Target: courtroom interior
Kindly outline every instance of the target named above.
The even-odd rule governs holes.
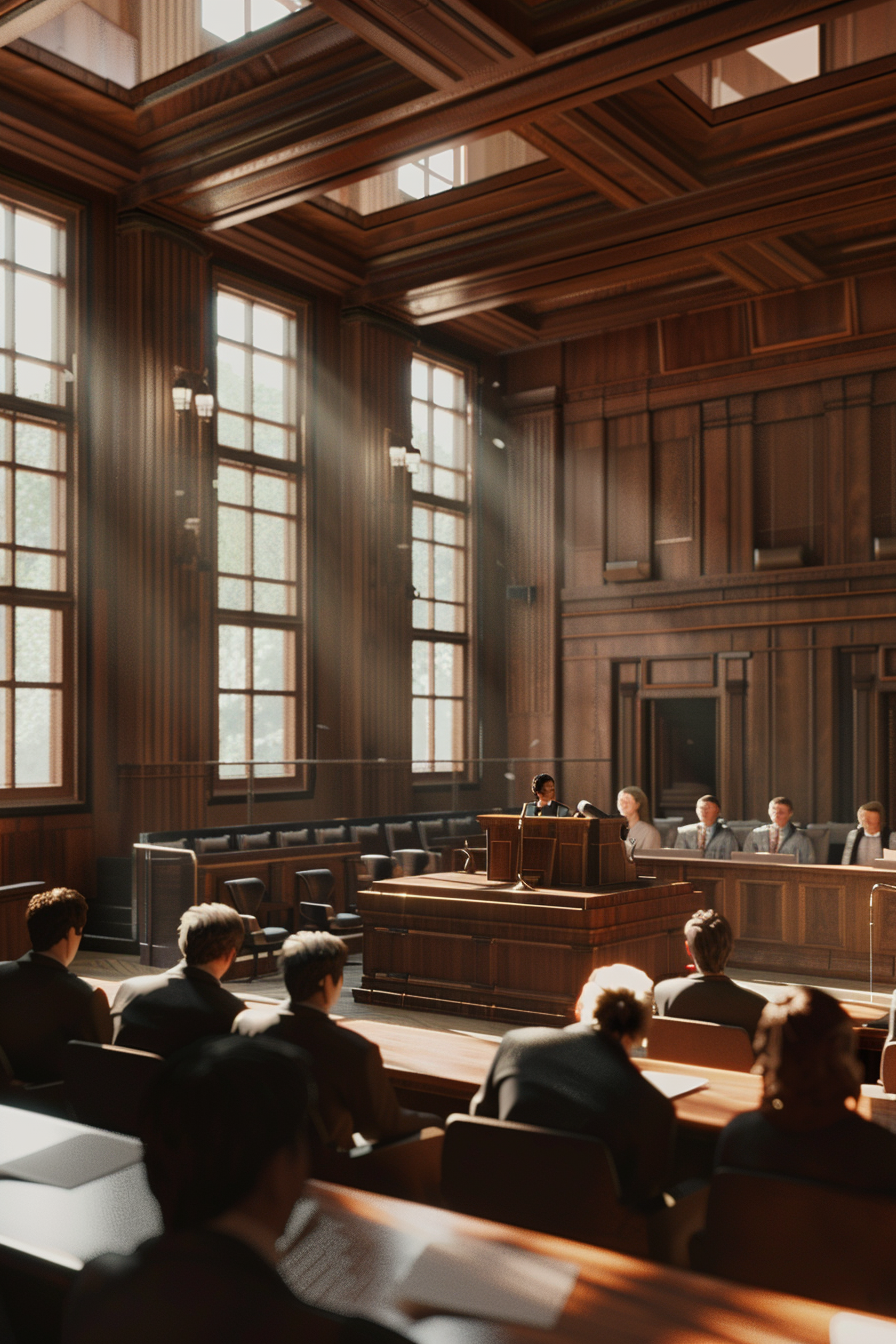
[[[545,1301],[482,1331],[506,1344],[539,1320],[569,1343],[594,1331],[599,1301],[620,1336],[657,1341],[674,1325],[696,1339],[835,1338],[838,1308],[896,1314],[881,1249],[896,1221],[896,1036],[890,1002],[896,988],[896,0],[179,0],[0,0],[0,1017],[69,989],[80,1020],[34,1068],[28,1031],[0,1031],[0,1323],[19,1344],[59,1340],[58,1306],[75,1262],[133,1247],[162,1228],[136,1153],[146,1096],[200,1083],[161,1064],[201,1035],[249,1037],[207,1067],[231,1080],[271,1062],[296,1091],[291,1132],[256,1139],[270,1166],[308,1123],[315,1089],[286,1060],[293,1045],[375,1079],[357,1111],[312,1067],[330,1130],[308,1148],[319,1213],[292,1237],[282,1276],[305,1303],[376,1321],[416,1340],[411,1315],[398,1316],[394,1245],[483,1223],[476,1237],[577,1265],[579,1286],[551,1318]],[[601,1039],[601,1088],[672,1158],[642,1186],[613,1137],[518,1100],[526,1095],[523,1028],[546,1034],[533,1078]],[[26,1119],[49,1144],[99,1131],[116,1138],[102,1176],[67,1190],[21,1172]],[[749,1175],[716,1154],[761,1144],[747,1122],[779,1103],[808,1157],[812,1127],[838,1133],[810,1171],[784,1152]],[[721,980],[747,1020],[671,1008],[683,977]],[[325,1238],[367,1247],[380,1279],[311,1273]],[[795,1039],[839,1084],[817,1109],[788,1089]],[[606,1215],[550,1192],[577,1171]],[[837,1176],[855,1147],[878,1154],[877,1176]],[[701,952],[701,912],[722,915],[721,953]],[[607,1248],[631,1255],[617,1291]],[[837,1227],[856,1254],[831,1268]],[[132,1209],[122,1245],[112,1241],[121,1204]],[[30,1320],[43,1283],[54,1311]]]

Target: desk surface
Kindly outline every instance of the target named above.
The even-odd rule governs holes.
[[[494,1242],[574,1263],[580,1274],[552,1340],[575,1342],[600,1338],[618,1341],[723,1341],[727,1344],[780,1344],[797,1338],[807,1344],[828,1344],[832,1306],[734,1285],[571,1242],[458,1215],[438,1209],[310,1181],[307,1198],[296,1207],[286,1238],[288,1247],[280,1269],[289,1284],[309,1301],[334,1310],[372,1315],[401,1330],[419,1344],[524,1344],[537,1338],[530,1329],[438,1315],[422,1317],[400,1301],[398,1287],[418,1254],[428,1243],[459,1237]],[[141,1165],[70,1192],[13,1181],[0,1181],[0,1236],[82,1261],[105,1251],[126,1252],[158,1230],[158,1211],[146,1186]]]

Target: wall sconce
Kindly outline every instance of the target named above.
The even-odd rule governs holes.
[[[412,448],[407,450],[405,458],[405,465],[407,472],[411,475],[416,474],[420,468],[422,461],[422,455],[418,449]]]
[[[194,400],[194,383],[199,385],[195,388],[195,408],[199,418],[207,420],[213,416],[215,408],[215,399],[210,391],[207,379],[209,369],[204,369],[201,374],[175,366],[175,380],[172,386],[172,398],[175,412],[179,414],[188,412]]]
[[[384,432],[384,441],[387,446],[391,467],[404,467],[411,476],[419,470],[422,460],[421,452],[413,447],[408,448],[403,445],[392,443],[392,430],[387,428]]]
[[[393,467],[405,465],[407,452],[405,446],[390,445],[388,450],[389,452],[390,462]]]

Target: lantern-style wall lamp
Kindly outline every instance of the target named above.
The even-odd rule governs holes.
[[[172,397],[175,413],[184,413],[189,411],[191,404],[195,405],[197,415],[202,419],[210,419],[214,413],[215,401],[208,384],[208,369],[203,370],[201,374],[175,366],[175,380],[172,386]]]

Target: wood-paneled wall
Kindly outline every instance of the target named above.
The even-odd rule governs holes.
[[[869,286],[859,280],[854,291],[846,281],[641,325],[507,358],[508,402],[514,407],[537,395],[547,368],[557,373],[562,439],[541,449],[541,474],[525,460],[525,435],[511,459],[512,528],[532,513],[527,490],[537,499],[541,529],[537,549],[548,557],[556,544],[563,556],[558,653],[561,677],[553,727],[563,757],[597,757],[597,765],[564,770],[563,796],[592,796],[605,807],[626,781],[660,789],[652,701],[711,699],[716,709],[716,786],[729,817],[763,817],[770,796],[789,794],[802,821],[849,820],[859,802],[876,795],[896,812],[896,786],[888,744],[896,739],[896,561],[884,557],[896,527],[896,343],[890,333],[869,334],[869,326],[882,320]],[[526,645],[510,626],[511,692]],[[555,616],[547,595],[527,619],[549,625]],[[559,532],[550,533],[553,488]]]

